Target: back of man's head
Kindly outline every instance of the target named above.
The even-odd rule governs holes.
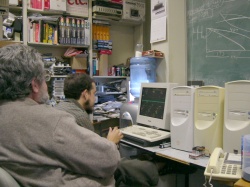
[[[84,73],[82,74],[72,74],[65,79],[64,82],[64,93],[66,98],[69,99],[74,99],[78,100],[80,98],[81,94],[84,90],[91,91],[92,87],[92,84],[94,81],[90,76]]]
[[[39,53],[34,49],[24,45],[17,44],[13,45],[10,45],[0,48],[0,100],[13,100],[26,97],[32,92],[31,83],[34,78],[38,82],[42,83],[44,79],[44,67],[41,57],[40,53]]]

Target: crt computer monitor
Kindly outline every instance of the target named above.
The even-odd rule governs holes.
[[[141,88],[138,106],[137,117],[137,124],[141,124],[144,125],[161,129],[170,130],[170,94],[171,88],[177,85],[176,83],[141,83]]]

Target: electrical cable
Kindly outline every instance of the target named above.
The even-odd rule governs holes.
[[[210,187],[214,187],[213,186],[211,183],[212,177],[213,169],[211,169],[210,178],[209,179],[209,183]]]
[[[206,186],[207,182],[206,175],[205,177],[205,183],[202,185],[205,187],[207,187],[207,184]]]
[[[205,183],[202,185],[205,187],[207,187],[207,181],[209,185],[209,187],[213,187],[213,184],[211,184],[212,177],[213,169],[211,169],[211,171],[210,176],[208,181],[205,176]]]

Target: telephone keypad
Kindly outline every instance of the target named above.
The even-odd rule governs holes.
[[[226,173],[226,166],[225,164],[222,166],[221,173],[224,174]]]
[[[237,173],[237,165],[229,165],[223,164],[222,168],[221,169],[221,174],[229,174],[236,175]]]

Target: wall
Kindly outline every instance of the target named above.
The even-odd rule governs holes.
[[[159,50],[165,53],[165,58],[158,62],[157,73],[157,77],[159,82],[175,82],[180,84],[178,85],[186,85],[187,79],[187,59],[186,48],[187,44],[186,39],[186,0],[167,0],[168,4],[167,31],[167,40],[165,41],[154,43],[151,46],[152,49]]]
[[[111,67],[114,65],[122,64],[126,64],[127,58],[132,57],[134,54],[134,50],[133,46],[134,40],[134,27],[120,24],[112,24],[111,22],[112,25],[110,29],[110,32],[111,38],[113,42],[113,46],[112,55],[109,56],[109,67]]]
[[[166,41],[159,42],[151,44],[151,49],[159,50],[165,53],[165,58],[161,60],[158,60],[157,65],[158,65],[157,70],[157,77],[158,82],[175,82],[181,85],[186,85],[187,79],[187,60],[186,45],[187,47],[186,40],[186,0],[168,0],[168,11],[167,34],[166,32],[167,37]],[[189,185],[193,187],[198,186],[202,186],[204,179],[203,171],[199,171],[192,175],[190,177]],[[176,180],[176,187],[183,187],[185,182],[184,175],[178,174]],[[148,11],[150,12],[150,8]],[[150,38],[150,34],[148,37]]]

